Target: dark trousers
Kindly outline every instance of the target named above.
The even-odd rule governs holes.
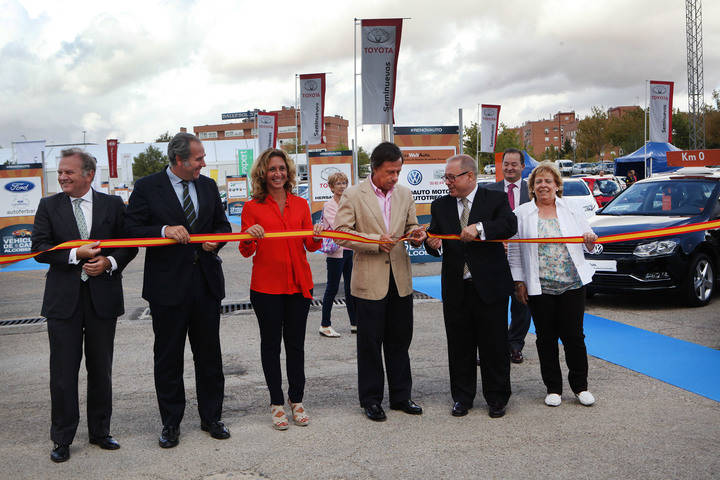
[[[545,294],[529,297],[529,304],[537,334],[536,344],[540,362],[542,378],[547,388],[547,393],[562,394],[562,377],[559,359],[558,339],[562,340],[567,364],[569,370],[568,379],[571,388],[574,393],[578,393],[587,389],[588,362],[583,329],[583,321],[586,295],[584,286],[578,289],[568,291],[560,295],[549,295]]]
[[[73,441],[79,421],[78,377],[83,351],[83,338],[85,350],[85,362],[87,373],[87,417],[89,436],[101,438],[109,434],[112,409],[112,365],[116,318],[100,318],[94,310],[87,282],[82,283],[77,308],[70,318],[64,319],[47,318],[47,326],[50,349],[51,436],[51,440],[55,443],[69,445]]]
[[[459,402],[468,407],[472,407],[477,387],[477,365],[475,353],[479,352],[480,366],[483,395],[488,405],[503,406],[507,403],[511,394],[510,375],[510,358],[507,346],[507,300],[485,304],[479,297],[471,280],[465,280],[463,288],[463,300],[457,303],[443,302],[443,310],[447,337],[451,394],[454,401]]]
[[[219,421],[221,417],[224,392],[224,381],[219,334],[220,312],[220,301],[211,295],[199,265],[195,264],[193,268],[193,288],[189,291],[183,303],[176,306],[150,305],[155,338],[154,347],[154,371],[156,392],[163,425],[179,426],[182,420],[186,403],[183,376],[185,338],[189,338],[193,355],[199,416],[204,424]]]
[[[250,299],[258,321],[261,339],[261,357],[262,367],[273,405],[284,405],[280,359],[281,341],[284,342],[286,357],[286,368],[288,379],[288,397],[291,403],[303,402],[305,381],[304,362],[304,343],[310,299],[304,297],[299,293],[290,295],[266,294],[251,290]]]
[[[353,251],[349,249],[344,249],[342,258],[326,257],[327,271],[327,284],[323,299],[321,327],[329,327],[331,324],[331,314],[333,302],[338,291],[341,274],[343,278],[346,306],[351,326],[356,326],[356,314],[355,299],[351,294],[351,280],[353,260]]]
[[[511,297],[511,304],[510,308],[511,312],[511,320],[508,331],[508,341],[510,350],[522,351],[525,344],[525,338],[529,330],[531,319],[531,314],[528,306],[518,301],[514,294]]]
[[[412,295],[400,297],[391,271],[388,293],[382,300],[356,299],[358,325],[357,342],[358,389],[360,405],[364,407],[382,403],[384,390],[384,375],[382,353],[384,354],[389,390],[390,404],[410,400],[412,383],[409,355],[408,350],[412,339],[413,321]]]

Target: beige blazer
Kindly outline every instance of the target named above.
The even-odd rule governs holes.
[[[390,232],[386,232],[385,222],[375,193],[369,179],[357,185],[348,188],[342,196],[335,220],[335,229],[360,235],[377,240],[383,234],[387,233],[396,238],[401,237],[418,227],[415,205],[411,192],[407,187],[396,185],[392,195],[391,206]],[[351,292],[354,296],[369,300],[382,300],[388,293],[390,269],[391,265],[399,296],[406,296],[412,293],[412,278],[409,257],[403,243],[398,243],[389,253],[381,252],[378,244],[369,244],[343,240],[336,243],[354,250]]]

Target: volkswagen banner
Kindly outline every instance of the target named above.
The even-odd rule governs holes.
[[[396,85],[397,64],[402,28],[402,19],[377,19],[375,20],[362,20],[361,26],[362,48],[361,56],[362,74],[362,124],[394,124],[394,108]]]
[[[665,81],[649,81],[650,92],[649,113],[649,141],[654,142],[672,142],[672,114],[673,92],[674,83]]]
[[[480,152],[492,153],[495,151],[499,117],[500,105],[487,105],[483,104],[481,107],[481,137]]]
[[[324,111],[325,89],[325,73],[318,74],[308,74],[300,75],[300,95],[301,141],[303,144],[316,145],[323,143],[324,131]]]
[[[277,113],[258,112],[257,115],[258,135],[259,151],[261,152],[269,148],[276,148],[278,121],[278,117]]]

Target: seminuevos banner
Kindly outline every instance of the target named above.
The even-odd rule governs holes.
[[[257,115],[258,135],[259,151],[261,152],[269,148],[276,148],[278,124],[278,117],[277,113],[258,112]]]
[[[673,92],[674,83],[663,81],[649,81],[650,92],[649,113],[649,140],[652,142],[672,142],[672,114]]]
[[[397,66],[402,27],[402,19],[376,19],[374,20],[362,20],[361,26],[362,50],[361,54],[362,76],[362,124],[394,124],[394,109]]]
[[[483,104],[481,107],[481,137],[480,152],[493,153],[495,150],[497,135],[499,117],[500,105],[487,105]]]
[[[324,72],[319,74],[308,74],[300,75],[301,142],[304,144],[315,145],[323,143],[324,131],[325,75]]]

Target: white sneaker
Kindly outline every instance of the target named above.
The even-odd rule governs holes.
[[[340,337],[341,335],[337,332],[330,326],[331,327],[320,327],[319,332],[319,333],[322,336],[335,338],[333,337]]]
[[[578,394],[576,394],[576,397],[581,404],[585,406],[590,406],[594,404],[595,403],[595,399],[593,395],[588,391],[583,391]]]
[[[561,397],[559,394],[551,393],[552,394],[548,394],[545,398],[545,403],[547,406],[556,407],[560,405],[562,400],[561,401]]]

